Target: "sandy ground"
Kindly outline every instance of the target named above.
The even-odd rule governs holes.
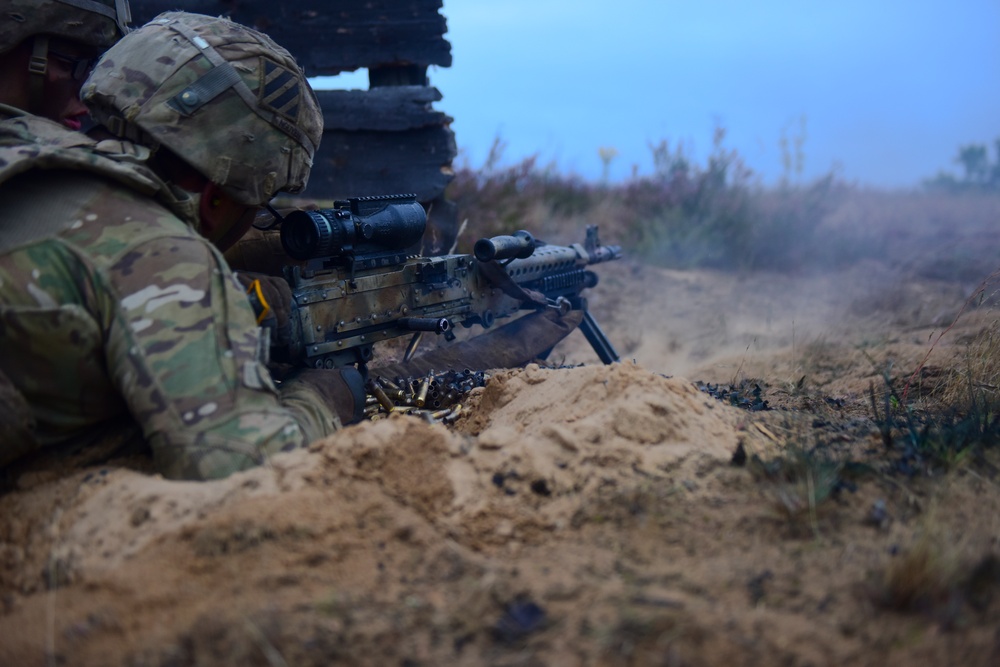
[[[552,356],[576,367],[501,371],[472,395],[460,420],[450,426],[401,415],[352,427],[303,451],[276,456],[265,467],[211,483],[169,482],[120,464],[28,475],[0,498],[0,665],[160,666],[208,665],[996,665],[1000,658],[1000,488],[988,471],[965,468],[943,477],[913,478],[880,472],[887,458],[867,402],[867,388],[887,370],[902,378],[919,365],[936,334],[953,321],[971,287],[945,281],[906,282],[866,265],[823,277],[669,271],[623,262],[604,267],[591,306],[625,361],[602,367],[576,332]],[[970,310],[928,359],[928,369],[952,367],[965,340],[990,322],[992,310]],[[698,390],[693,381],[760,387],[773,410],[749,413]],[[795,467],[796,456],[819,445],[870,464],[848,472],[834,463]]]

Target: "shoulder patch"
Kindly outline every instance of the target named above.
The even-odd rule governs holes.
[[[298,118],[302,93],[298,77],[293,73],[270,59],[262,57],[261,76],[261,82],[258,91],[258,100],[262,106],[294,121]]]

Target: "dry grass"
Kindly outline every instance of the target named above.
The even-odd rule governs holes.
[[[864,261],[876,261],[890,268],[895,277],[966,281],[970,288],[996,267],[995,248],[1000,247],[1000,193],[973,191],[877,191],[843,183],[831,175],[809,183],[763,187],[737,155],[719,141],[702,166],[671,152],[658,161],[658,171],[617,184],[592,184],[530,158],[512,166],[500,166],[501,155],[492,156],[484,169],[459,168],[446,194],[458,207],[457,219],[470,222],[458,249],[463,253],[476,238],[527,229],[540,238],[559,243],[576,243],[585,224],[598,224],[605,242],[622,244],[631,256],[672,268],[710,267],[744,271],[762,270],[799,271],[840,268]]]
[[[1000,404],[1000,312],[996,314],[981,331],[978,336],[969,343],[964,352],[962,365],[952,370],[941,396],[942,401],[950,405],[969,405],[974,402],[982,404],[993,410]]]
[[[921,517],[911,543],[892,555],[883,570],[876,574],[870,591],[873,601],[881,607],[895,612],[924,615],[945,628],[952,628],[990,610],[1000,586],[1000,560],[991,548],[981,552],[982,545],[973,546],[974,541],[952,523],[945,520],[933,504]]]
[[[883,573],[881,584],[876,590],[876,601],[886,608],[901,612],[913,612],[932,613],[954,605],[959,594],[961,573],[959,553],[952,540],[937,530],[922,533],[911,546],[893,557]]]
[[[770,512],[775,517],[786,524],[794,534],[811,534],[817,538],[820,534],[820,522],[821,506],[833,497],[841,482],[842,464],[795,445],[786,443],[784,455],[764,461],[755,457],[750,461],[749,469],[759,484]]]

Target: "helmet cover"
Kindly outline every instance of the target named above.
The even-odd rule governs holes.
[[[128,0],[0,0],[0,53],[6,53],[30,37],[42,34],[64,38],[104,50],[112,45],[128,32],[127,26],[131,19]]]
[[[153,148],[164,145],[238,202],[248,205],[262,205],[279,192],[299,193],[305,186],[322,133],[323,118],[316,97],[293,57],[264,34],[228,20],[184,12],[167,12],[132,32],[104,54],[80,93],[95,119],[116,134]]]

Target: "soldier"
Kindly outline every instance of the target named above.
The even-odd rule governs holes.
[[[80,87],[98,56],[127,32],[127,24],[130,20],[128,0],[0,0],[0,120],[35,114],[60,123],[71,129],[79,129],[88,111],[79,99]],[[0,370],[0,443],[23,441],[30,438],[33,420],[24,399]]]
[[[291,56],[263,34],[223,19],[172,11],[129,34],[107,52],[83,87],[83,100],[111,138],[91,139],[41,119],[21,118],[0,123],[0,369],[10,377],[30,411],[34,427],[0,442],[0,465],[31,451],[57,445],[89,446],[107,439],[148,442],[156,470],[170,478],[213,479],[264,462],[269,454],[302,446],[361,416],[364,394],[358,371],[304,370],[276,386],[265,365],[268,345],[244,291],[218,250],[245,231],[257,209],[279,192],[298,193],[305,186],[322,129],[322,117],[313,92]]]
[[[128,0],[0,0],[0,119],[27,114],[38,115],[60,123],[71,129],[79,130],[88,110],[79,99],[80,88],[100,54],[127,33],[127,24],[130,20]]]

